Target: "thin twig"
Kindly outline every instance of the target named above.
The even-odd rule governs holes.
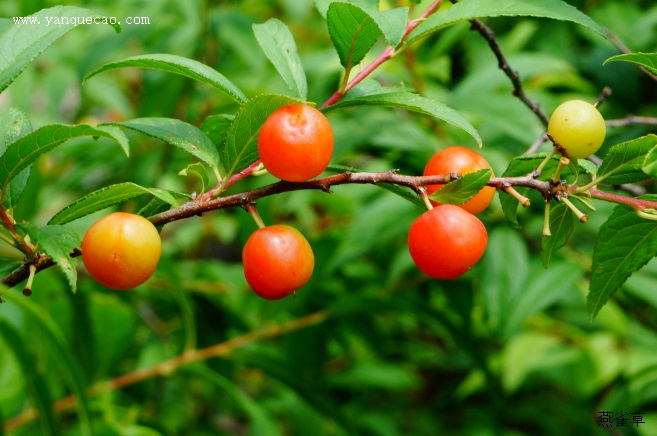
[[[604,29],[610,41],[618,48],[621,53],[626,54],[632,53],[632,51],[626,46],[623,43],[610,29]],[[642,66],[638,66],[639,70],[649,77],[653,80],[657,81],[657,76]]]
[[[622,127],[637,124],[653,125],[657,125],[657,117],[653,117],[637,116],[629,115],[624,118],[611,120],[606,120],[605,123],[607,127]]]

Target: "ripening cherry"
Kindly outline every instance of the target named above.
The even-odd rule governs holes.
[[[597,152],[600,148],[605,138],[606,132],[606,127],[604,119],[596,107],[590,103],[580,100],[570,100],[557,107],[550,118],[547,131],[554,141],[565,150],[569,158],[585,158]]]
[[[325,170],[331,160],[334,144],[333,132],[330,124],[322,112],[310,106],[303,104],[292,104],[278,109],[269,116],[261,127],[258,139],[258,150],[260,158],[266,169],[274,176],[286,181],[297,182],[309,180],[317,176]]]
[[[451,279],[461,276],[472,268],[482,256],[487,246],[487,232],[484,225],[477,217],[461,208],[454,205],[439,205],[424,213],[412,223],[408,236],[409,250],[412,258],[419,269],[432,277],[440,279]]]
[[[85,234],[81,245],[83,262],[90,275],[101,284],[109,288],[117,290],[124,290],[138,286],[151,277],[157,266],[161,253],[161,241],[159,233],[153,224],[144,217],[130,213],[116,212],[101,219],[92,225]]]
[[[431,157],[426,166],[424,172],[424,176],[435,175],[446,175],[452,173],[460,173],[461,175],[483,169],[491,168],[488,162],[480,155],[476,152],[468,148],[460,146],[452,146],[438,152]],[[476,214],[486,209],[492,201],[496,191],[493,187],[486,186],[479,191],[475,196],[468,201],[458,206],[473,214]],[[441,184],[426,185],[428,195],[445,186]],[[432,204],[438,205],[439,203],[432,201]]]
[[[242,255],[245,278],[255,293],[264,298],[270,300],[282,299],[292,294],[307,283],[311,277],[314,267],[314,256],[311,246],[302,234],[293,227],[286,225],[271,225],[257,230],[248,239],[243,249]]]

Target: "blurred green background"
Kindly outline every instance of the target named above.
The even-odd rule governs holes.
[[[261,300],[247,288],[241,265],[241,247],[257,226],[243,209],[219,211],[167,225],[163,230],[164,254],[154,278],[130,292],[112,292],[96,284],[80,267],[79,292],[72,296],[62,275],[53,268],[37,275],[30,303],[52,318],[64,333],[67,349],[83,370],[79,377],[88,385],[155,365],[191,349],[207,347],[250,332],[319,312],[327,317],[321,323],[235,348],[228,355],[185,366],[172,373],[89,398],[94,432],[103,435],[339,435],[636,434],[657,435],[657,263],[653,262],[632,277],[591,323],[585,304],[595,233],[613,208],[602,203],[586,225],[577,225],[572,239],[546,271],[540,261],[541,197],[532,197],[533,205],[520,213],[521,230],[510,226],[497,200],[480,216],[490,233],[487,253],[473,271],[454,281],[431,280],[415,268],[407,250],[406,231],[421,209],[375,186],[335,186],[333,194],[305,191],[268,197],[257,204],[266,223],[289,223],[305,233],[315,251],[316,265],[312,281],[294,297],[275,302]],[[216,68],[251,96],[264,92],[287,93],[285,85],[257,45],[251,26],[276,16],[291,28],[309,79],[309,100],[322,104],[340,85],[342,70],[325,25],[311,0],[230,1],[132,0],[64,2],[4,0],[0,5],[0,17],[22,16],[60,3],[87,7],[104,16],[150,18],[147,25],[125,25],[119,36],[108,26],[79,26],[54,43],[0,96],[0,108],[16,107],[28,113],[35,127],[48,123],[92,123],[141,117],[174,117],[199,126],[208,114],[234,113],[238,106],[210,88],[185,78],[152,70],[124,69],[101,74],[81,83],[84,76],[102,64],[137,54],[168,53],[193,58]],[[379,69],[373,77],[387,85],[405,84],[458,110],[472,122],[484,140],[483,154],[500,175],[512,158],[525,152],[544,130],[536,116],[511,94],[512,87],[484,40],[465,23],[438,32]],[[561,102],[574,97],[594,102],[605,85],[614,92],[600,108],[607,119],[657,114],[657,84],[627,63],[601,64],[619,51],[610,41],[571,23],[529,18],[487,19],[512,67],[520,73],[525,91],[549,113]],[[108,184],[126,182],[193,193],[199,189],[197,181],[177,174],[193,160],[188,155],[145,136],[128,133],[133,147],[129,159],[110,141],[75,140],[38,160],[16,217],[42,226],[69,202]],[[456,144],[477,147],[466,134],[423,116],[387,109],[364,108],[329,114],[337,140],[333,162],[374,171],[398,168],[402,174],[421,174],[427,159],[439,149]],[[657,52],[657,6],[651,1],[569,1],[623,41],[632,51]],[[48,336],[29,312],[12,303],[0,304],[0,318],[15,327],[54,400],[71,394]],[[0,341],[0,413],[5,422],[28,408],[26,377],[6,342]],[[617,428],[597,428],[599,412],[642,412],[643,424]],[[610,129],[604,147],[656,130],[643,125]],[[58,414],[62,434],[79,434],[79,418],[73,408]],[[246,179],[230,189],[232,193],[273,182],[271,176]],[[104,211],[69,224],[81,235]],[[17,435],[40,434],[33,421],[9,433]],[[0,256],[19,260],[18,254],[0,246]],[[138,211],[142,202],[125,203],[121,210]],[[385,46],[377,45],[366,59],[367,64]],[[386,0],[381,7],[405,5],[403,1]],[[4,274],[16,265],[7,261],[0,269]]]

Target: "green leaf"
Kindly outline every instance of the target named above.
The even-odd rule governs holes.
[[[78,234],[74,231],[65,227],[57,225],[50,225],[40,228],[28,223],[23,223],[19,226],[27,231],[31,238],[33,243],[37,243],[39,252],[43,252],[49,256],[56,264],[66,277],[73,293],[77,292],[77,274],[76,267],[78,258],[70,258],[70,254],[76,248],[80,247],[81,242]]]
[[[610,62],[621,61],[636,64],[645,68],[653,74],[657,74],[657,53],[630,53],[618,55],[611,57],[604,61],[603,66]]]
[[[262,24],[257,24],[253,25],[254,34],[260,46],[267,57],[270,60],[295,96],[303,100],[307,98],[307,82],[305,74],[297,49],[293,36],[288,27],[278,19],[273,18]]]
[[[258,435],[268,435],[275,436],[281,434],[278,428],[269,415],[266,408],[261,404],[253,399],[231,380],[223,376],[217,372],[213,371],[202,365],[192,365],[185,367],[185,371],[197,374],[218,387],[232,398],[235,403],[246,413],[250,419],[249,425],[251,434]]]
[[[88,194],[60,210],[49,222],[49,225],[65,224],[100,210],[116,205],[133,198],[143,195],[150,195],[161,200],[167,204],[176,207],[178,202],[170,192],[154,188],[148,188],[132,183],[126,183],[116,184],[105,187]]]
[[[393,193],[416,205],[422,209],[427,209],[424,203],[420,198],[413,190],[407,187],[388,183],[377,183],[375,186]],[[364,170],[338,165],[329,165],[326,169],[326,171],[336,173],[352,172],[356,173],[360,172],[364,172]]]
[[[172,205],[167,201],[161,199],[157,197],[153,197],[150,202],[138,211],[137,214],[145,217],[149,217],[171,209]],[[173,197],[187,201],[191,198],[190,194],[178,192],[172,191],[168,191]]]
[[[14,291],[0,288],[0,297],[9,301],[27,312],[37,321],[35,325],[44,333],[44,341],[47,345],[54,360],[63,372],[68,385],[72,393],[76,398],[76,403],[81,433],[85,436],[91,436],[93,433],[91,429],[89,406],[84,382],[81,377],[83,372],[74,354],[68,346],[61,329],[49,314],[42,306],[35,303]]]
[[[329,34],[339,56],[342,66],[347,69],[359,64],[372,47],[377,40],[383,33],[371,16],[362,8],[352,4],[337,2],[333,2],[329,7],[327,14],[327,19]]]
[[[15,108],[8,108],[0,111],[0,155],[5,152],[6,148],[10,145],[31,132],[32,130],[31,122],[25,113]],[[3,207],[7,210],[17,204],[29,179],[31,171],[31,166],[28,166],[11,181],[7,189],[7,194],[4,199]]]
[[[498,0],[493,2],[486,0],[463,0],[430,16],[423,22],[409,35],[408,42],[410,43],[442,28],[462,21],[488,17],[507,17],[528,16],[553,19],[573,22],[585,26],[605,37],[605,31],[589,17],[575,8],[560,0]]]
[[[151,54],[130,57],[119,61],[108,63],[102,66],[90,73],[84,78],[83,82],[96,75],[102,72],[120,68],[135,67],[159,70],[180,75],[185,76],[206,84],[224,93],[229,97],[239,103],[247,102],[247,98],[241,90],[224,76],[213,68],[192,59],[174,55],[166,54]]]
[[[129,153],[130,149],[129,141],[127,137],[123,131],[117,127],[109,125],[99,125],[95,127],[98,130],[103,131],[109,134],[121,147],[123,149],[125,154],[129,157]]]
[[[201,129],[210,139],[217,148],[221,149],[226,140],[229,129],[235,117],[234,115],[224,114],[220,114],[216,115],[209,115],[203,122]]]
[[[639,269],[657,254],[657,222],[639,217],[634,210],[626,206],[618,205],[601,228],[594,249],[590,288],[587,300],[589,311],[593,319],[615,291],[619,289],[631,274]],[[657,195],[646,195],[638,198],[653,201],[657,201]]]
[[[198,162],[193,164],[188,165],[187,167],[179,172],[179,175],[184,176],[190,176],[192,175],[198,178],[201,182],[201,188],[200,192],[205,192],[210,185],[210,180],[207,171],[205,167],[202,163]]]
[[[86,136],[99,137],[105,137],[120,142],[108,132],[85,125],[74,125],[52,124],[42,127],[23,137],[9,146],[0,157],[0,181],[2,193],[2,199],[6,195],[9,183],[12,180],[40,156],[45,153],[53,149],[67,140],[78,137]]]
[[[399,7],[380,12],[372,13],[372,17],[378,25],[387,41],[390,46],[395,47],[399,45],[406,31],[407,23],[409,15],[409,7]]]
[[[32,356],[30,356],[25,348],[25,342],[14,329],[5,320],[0,320],[0,335],[6,343],[9,350],[13,352],[22,371],[25,381],[26,390],[32,406],[36,412],[36,416],[39,427],[39,434],[46,435],[54,435],[59,434],[58,427],[52,408],[53,403],[46,382],[36,367],[36,359]]]
[[[566,244],[574,229],[574,216],[572,211],[565,203],[560,203],[551,207],[549,220],[551,233],[551,236],[542,236],[542,256],[543,265],[547,268],[551,261],[552,257],[555,252]]]
[[[241,107],[229,129],[223,154],[223,164],[227,173],[226,178],[244,169],[258,159],[257,140],[259,131],[266,118],[277,109],[283,106],[298,102],[299,101],[287,96],[271,94],[260,94],[247,102]]]
[[[429,196],[430,199],[442,204],[462,204],[466,202],[476,195],[488,182],[492,174],[492,169],[483,169],[462,175],[461,177],[451,182],[446,184]]]
[[[209,138],[198,128],[190,124],[177,119],[167,118],[157,118],[139,118],[121,122],[106,123],[105,125],[121,126],[147,135],[161,140],[169,144],[177,147],[187,152],[211,166],[212,168],[216,168],[219,163],[219,154],[217,149]]]
[[[408,92],[396,90],[390,90],[383,88],[371,94],[344,99],[324,109],[325,113],[335,110],[363,106],[383,106],[403,109],[424,114],[446,122],[460,128],[472,136],[480,147],[482,146],[482,141],[476,129],[471,125],[469,121],[458,112],[435,100],[427,98]]]
[[[618,144],[610,148],[598,170],[597,179],[607,184],[616,184],[633,183],[644,180],[650,177],[657,175],[657,166],[651,159],[647,163],[646,156],[657,147],[657,135],[651,134],[646,136]],[[644,164],[646,164],[646,171],[644,171]]]
[[[0,35],[0,92],[7,88],[12,81],[40,54],[57,39],[76,26],[78,22],[64,24],[63,19],[92,16],[97,16],[93,11],[73,6],[56,6],[51,8],[44,9],[32,15],[39,24],[13,24],[7,31]],[[118,33],[122,28],[117,24],[113,26]],[[61,22],[55,23],[54,18],[58,18]]]

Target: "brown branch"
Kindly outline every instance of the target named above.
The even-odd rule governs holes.
[[[210,211],[232,207],[242,207],[259,199],[281,193],[302,190],[321,190],[329,193],[332,186],[347,184],[368,184],[389,183],[410,188],[417,192],[420,187],[432,184],[443,184],[453,179],[452,175],[420,176],[409,176],[397,174],[395,170],[377,173],[365,172],[357,173],[347,172],[303,182],[288,182],[282,181],[241,193],[217,198],[207,201],[194,200],[149,218],[152,223],[157,226],[203,214]],[[530,176],[520,177],[503,178],[499,177],[490,179],[488,185],[501,190],[511,186],[517,186],[528,187],[539,191],[544,195],[550,195],[551,189],[549,182],[540,181]],[[11,288],[26,279],[29,275],[29,266],[26,264],[19,267],[2,279],[0,283]],[[42,256],[33,264],[38,272],[53,266],[54,262],[47,256]],[[76,257],[82,254],[76,248],[70,257]]]
[[[280,324],[266,327],[202,349],[191,350],[165,361],[150,367],[138,369],[132,372],[124,374],[113,379],[97,383],[90,387],[86,393],[91,396],[111,391],[155,377],[168,375],[182,366],[216,357],[226,356],[237,349],[258,341],[283,335],[290,332],[322,323],[328,319],[328,313],[321,311]],[[30,408],[4,423],[3,427],[5,431],[12,431],[35,419],[37,414],[34,409]],[[75,407],[77,400],[75,396],[69,396],[56,401],[53,405],[54,412],[60,412]]]
[[[498,61],[498,66],[507,76],[511,81],[513,85],[513,95],[519,98],[541,121],[546,127],[550,120],[540,105],[529,98],[524,91],[519,74],[513,70],[504,56],[492,30],[479,20],[471,20],[471,28],[481,34],[488,43]]]

